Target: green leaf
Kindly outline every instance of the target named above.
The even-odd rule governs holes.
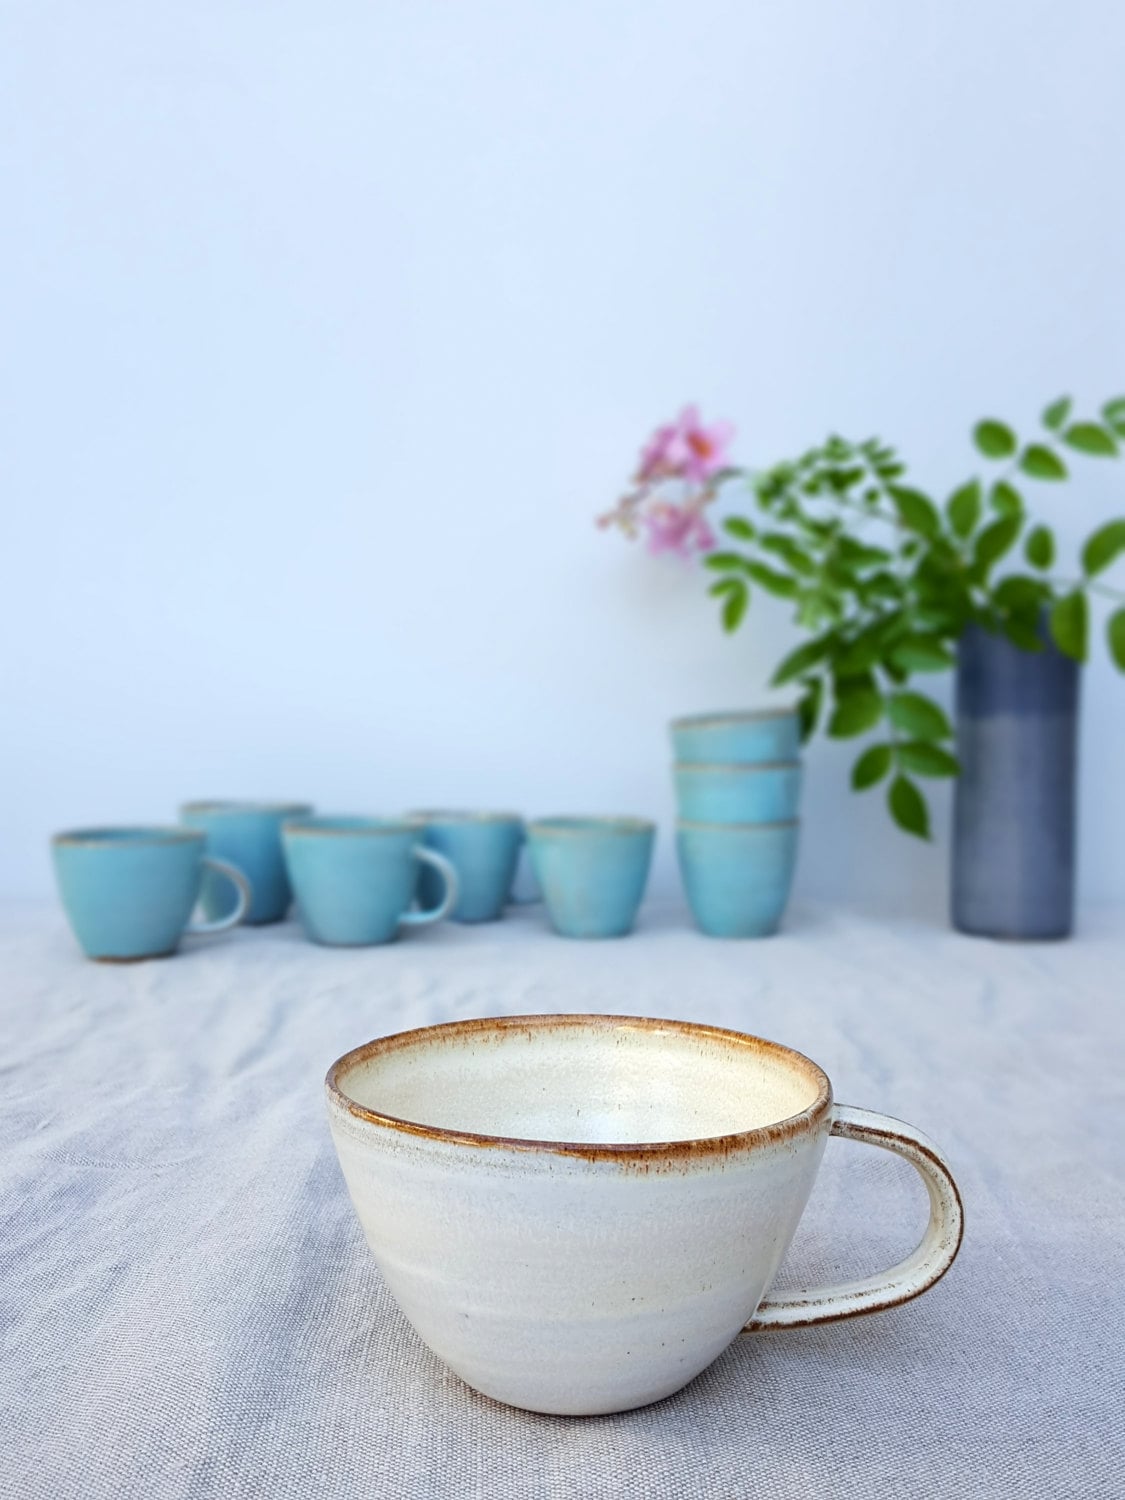
[[[1061,397],[1046,407],[1041,417],[1042,425],[1051,431],[1058,431],[1067,420],[1072,406],[1071,397]]]
[[[1065,596],[1054,605],[1050,615],[1050,629],[1056,644],[1064,653],[1081,662],[1086,661],[1088,633],[1088,602],[1084,592],[1078,589]]]
[[[1001,479],[993,485],[990,496],[991,507],[1003,518],[1022,518],[1024,509],[1021,494],[1009,483]]]
[[[835,671],[840,677],[845,679],[867,671],[880,657],[881,650],[879,638],[868,630],[847,643],[837,658],[835,664]]]
[[[771,685],[779,686],[800,677],[826,657],[835,643],[835,638],[831,634],[803,643],[785,657],[775,671],[771,679]]]
[[[889,772],[892,762],[892,748],[888,743],[874,745],[865,750],[854,764],[851,775],[851,785],[854,790],[863,790],[877,783]]]
[[[829,736],[836,738],[849,738],[864,732],[874,726],[882,716],[883,702],[880,694],[874,688],[862,688],[837,701],[827,729]]]
[[[1125,396],[1112,398],[1103,405],[1101,412],[1104,422],[1120,437],[1125,438]]]
[[[890,653],[890,659],[893,664],[907,672],[946,670],[954,665],[954,658],[937,636],[913,633],[895,644]]]
[[[1118,452],[1118,443],[1112,432],[1094,422],[1074,423],[1063,432],[1064,441],[1072,448],[1088,455],[1099,456],[1116,457]]]
[[[1062,460],[1051,449],[1039,444],[1030,444],[1023,451],[1020,457],[1020,467],[1023,472],[1036,479],[1051,481],[1066,480],[1068,472]]]
[[[993,591],[993,601],[1002,611],[1033,611],[1039,608],[1049,593],[1048,586],[1041,580],[1025,575],[1009,575],[999,583]]]
[[[929,815],[927,805],[923,796],[915,784],[905,776],[900,774],[891,783],[888,794],[888,806],[895,821],[903,830],[926,840],[930,838]]]
[[[984,578],[993,564],[1008,552],[1015,543],[1022,525],[1022,520],[1017,517],[1002,517],[983,529],[977,539],[974,550],[974,567],[979,577]]]
[[[1107,623],[1107,637],[1109,648],[1113,661],[1120,670],[1125,671],[1125,607],[1114,612],[1110,617]]]
[[[813,561],[791,537],[782,533],[770,533],[760,538],[760,546],[782,558],[794,572],[808,576],[816,571]]]
[[[929,777],[952,777],[959,773],[960,767],[956,757],[940,746],[921,740],[902,743],[896,747],[897,760],[901,769]]]
[[[944,711],[933,701],[917,693],[903,692],[892,695],[887,701],[887,714],[894,726],[915,738],[930,740],[952,737],[952,727]]]
[[[1002,622],[1003,633],[1017,648],[1032,654],[1043,651],[1045,647],[1039,628],[1040,620],[1038,608],[1032,612],[1011,613]]]
[[[940,530],[940,517],[931,500],[919,491],[896,485],[889,485],[888,492],[902,522],[911,530],[925,537],[934,537]]]
[[[815,730],[823,697],[823,679],[810,679],[806,684],[806,692],[799,701],[798,710],[800,725],[800,735],[802,743],[806,742]]]
[[[739,578],[727,577],[714,582],[708,589],[708,594],[713,597],[721,597],[744,586]]]
[[[973,439],[979,451],[986,457],[992,459],[1003,459],[1014,454],[1017,447],[1017,439],[1011,429],[997,420],[985,419],[978,423],[973,431]]]
[[[1055,544],[1052,532],[1045,525],[1038,525],[1028,534],[1024,550],[1026,559],[1031,565],[1040,569],[1047,569],[1052,565],[1055,555]]]
[[[958,489],[951,495],[946,503],[946,511],[952,529],[957,536],[964,538],[970,535],[978,522],[981,508],[981,485],[979,479],[974,478]]]
[[[798,583],[790,577],[774,570],[757,561],[746,561],[743,565],[747,574],[769,592],[778,597],[789,599],[796,598],[798,591]]]
[[[746,518],[734,516],[724,520],[723,529],[731,536],[739,540],[750,541],[755,537],[755,528]]]
[[[744,560],[741,555],[733,552],[718,551],[707,554],[704,560],[704,566],[714,571],[722,571],[741,570],[744,566]]]
[[[847,535],[843,535],[838,538],[835,547],[837,558],[852,567],[857,568],[880,565],[891,560],[892,554],[885,549],[869,545]]]
[[[721,617],[724,631],[730,633],[737,629],[745,614],[749,603],[749,590],[741,580],[733,580],[735,587],[730,590],[722,608]]]
[[[1082,564],[1084,572],[1089,576],[1094,576],[1112,564],[1125,550],[1125,519],[1120,518],[1107,523],[1093,533],[1085,545],[1082,555]]]

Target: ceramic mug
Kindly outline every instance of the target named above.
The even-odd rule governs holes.
[[[395,938],[402,927],[429,925],[447,916],[458,896],[457,872],[444,856],[423,846],[423,827],[417,820],[362,817],[310,816],[283,824],[282,839],[287,868],[302,922],[311,941],[326,945],[355,946],[387,943]],[[419,863],[429,864],[439,871],[445,883],[442,899],[432,910],[410,911]]]
[[[528,827],[529,850],[533,869],[553,927],[562,936],[586,939],[624,936],[632,930],[647,882],[655,836],[655,824],[645,819],[622,817],[554,817],[535,820]]]
[[[673,769],[680,818],[713,823],[772,823],[793,820],[798,812],[802,772],[800,762],[745,764],[676,763]]]
[[[385,1282],[420,1337],[463,1381],[494,1400],[544,1413],[582,1415],[623,1411],[667,1397],[698,1375],[742,1332],[805,1327],[896,1307],[929,1289],[954,1262],[963,1230],[958,1189],[938,1148],[911,1125],[834,1102],[829,1080],[815,1062],[781,1045],[711,1026],[624,1017],[562,1015],[463,1021],[392,1035],[353,1050],[334,1064],[326,1079],[330,1127],[349,1194]],[[808,1199],[826,1142],[831,1134],[888,1149],[913,1164],[928,1190],[931,1217],[918,1249],[891,1270],[844,1284],[767,1296]]]
[[[450,915],[452,919],[466,924],[500,919],[506,904],[525,904],[526,899],[513,896],[512,885],[526,833],[523,818],[516,814],[465,811],[427,810],[409,815],[422,821],[426,846],[444,855],[458,871],[459,895]],[[439,878],[433,869],[424,865],[418,872],[417,895],[420,906],[434,905],[440,899]]]
[[[682,819],[677,822],[677,854],[683,885],[697,925],[707,935],[728,938],[766,937],[777,931],[789,898],[797,855],[798,827],[796,820],[770,824],[723,824],[694,822]]]
[[[230,861],[247,874],[254,894],[244,920],[247,925],[259,925],[284,920],[292,899],[281,843],[281,828],[284,821],[312,813],[308,804],[265,803],[230,801],[197,801],[184,804],[179,811],[183,824],[200,829],[206,834],[208,851]],[[206,915],[216,920],[228,914],[231,896],[223,881],[208,873],[204,877],[201,904]]]
[[[676,761],[687,763],[767,763],[790,762],[797,759],[800,751],[800,731],[797,710],[790,708],[762,708],[764,709],[694,715],[673,720],[670,727]]]
[[[205,853],[206,837],[197,830],[173,827],[119,827],[79,830],[58,834],[52,840],[53,865],[63,905],[82,950],[93,960],[125,962],[173,954],[183,934],[223,933],[243,919],[252,899],[250,883],[238,867]],[[230,883],[236,894],[234,906],[222,919],[190,924],[190,919],[208,869]]]

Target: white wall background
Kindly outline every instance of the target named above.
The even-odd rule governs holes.
[[[740,425],[739,458],[763,465],[835,429],[897,439],[939,489],[971,467],[966,430],[986,410],[1025,423],[1063,389],[1094,402],[1125,388],[1125,11],[1112,1],[693,0],[435,3],[431,0],[0,0],[0,415],[3,888],[48,889],[47,833],[74,823],[168,819],[182,796],[304,795],[333,810],[395,810],[420,802],[655,813],[665,822],[660,880],[672,880],[666,719],[675,712],[754,702],[790,635],[784,610],[757,606],[739,638],[721,639],[699,575],[594,531],[592,514],[613,500],[647,430],[690,398]],[[935,799],[938,847],[914,846],[888,828],[877,795],[852,799],[843,779],[853,751],[821,746],[811,755],[801,887],[816,896],[906,898],[940,913],[946,879],[945,798]],[[1101,655],[1087,676],[1083,758],[1083,895],[1125,897],[1124,692]],[[1042,494],[1072,544],[1100,515],[1125,510],[1125,466],[1086,464],[1080,484]]]

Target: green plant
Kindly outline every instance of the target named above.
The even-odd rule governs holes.
[[[1068,455],[1116,458],[1125,440],[1125,396],[1105,403],[1098,421],[1073,418],[1070,398],[1055,400],[1042,412],[1042,433],[1025,443],[1002,421],[984,419],[973,429],[973,442],[987,468],[957,487],[942,506],[907,481],[907,468],[895,449],[875,438],[853,444],[839,436],[758,474],[727,467],[693,475],[677,467],[675,442],[665,439],[661,468],[638,474],[637,485],[602,522],[616,522],[628,531],[647,519],[653,549],[699,550],[727,632],[738,630],[756,587],[793,604],[796,623],[808,637],[779,664],[772,682],[797,686],[805,738],[822,725],[834,739],[871,737],[854,764],[850,778],[856,791],[887,783],[888,808],[900,828],[928,838],[930,815],[918,778],[956,776],[952,726],[943,708],[917,686],[916,677],[952,668],[956,642],[970,621],[1003,633],[1024,651],[1043,650],[1042,619],[1060,649],[1081,662],[1088,656],[1091,593],[1117,603],[1107,621],[1107,643],[1114,663],[1125,672],[1125,593],[1104,584],[1102,574],[1125,550],[1125,517],[1109,521],[1094,532],[1082,550],[1079,577],[1057,576],[1054,532],[1029,514],[1022,492],[1026,482],[1052,484],[1068,478]],[[735,480],[749,482],[757,513],[723,519],[727,543],[718,549],[702,515],[723,488]],[[672,479],[687,486],[680,504],[670,504],[660,491]]]

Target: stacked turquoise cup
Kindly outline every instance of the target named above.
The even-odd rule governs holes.
[[[795,709],[765,709],[756,711],[707,714],[674,720],[670,728],[675,755],[674,775],[678,809],[677,850],[682,879],[697,925],[706,934],[719,937],[764,937],[777,931],[788,901],[796,859],[801,778],[799,718]]]

